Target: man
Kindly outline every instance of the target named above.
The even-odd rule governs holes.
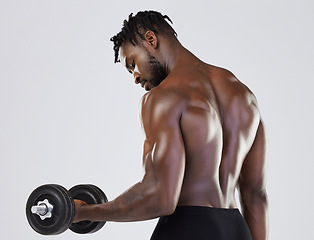
[[[115,62],[121,61],[134,77],[135,83],[140,85],[148,91],[143,97],[142,106],[142,119],[146,137],[143,152],[143,164],[145,171],[143,179],[112,201],[98,205],[88,205],[81,201],[75,200],[76,208],[75,222],[83,220],[100,221],[138,221],[161,217],[152,236],[151,240],[200,239],[244,239],[265,240],[268,232],[267,213],[267,197],[265,187],[266,159],[266,139],[264,127],[257,105],[257,101],[252,92],[229,71],[204,63],[181,45],[173,28],[168,24],[167,20],[172,23],[169,17],[154,11],[144,11],[130,16],[119,33],[111,39],[114,43]],[[238,187],[244,219],[236,206],[235,193]]]

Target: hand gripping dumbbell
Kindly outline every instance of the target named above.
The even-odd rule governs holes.
[[[73,232],[81,234],[93,233],[99,230],[104,226],[105,222],[97,222],[83,221],[76,223],[72,223],[75,211],[74,199],[78,199],[90,204],[100,204],[108,201],[106,196],[102,190],[93,185],[79,185],[72,187],[69,191],[57,184],[48,184],[37,187],[29,196],[26,206],[26,213],[27,219],[31,227],[37,232],[44,235],[56,235],[66,231],[69,227]]]

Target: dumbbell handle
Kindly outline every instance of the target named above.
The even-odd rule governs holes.
[[[31,208],[31,212],[34,214],[38,214],[42,221],[43,220],[47,218],[51,218],[52,215],[53,205],[52,206],[46,198],[44,201],[38,202],[39,203],[35,206],[32,206]]]

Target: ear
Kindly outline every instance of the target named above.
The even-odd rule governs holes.
[[[145,34],[145,39],[149,45],[153,47],[155,49],[156,49],[158,45],[158,41],[157,37],[153,31],[147,31]]]

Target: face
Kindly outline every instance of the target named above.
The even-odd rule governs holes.
[[[164,68],[160,62],[156,58],[156,57],[151,54],[148,49],[144,46],[140,44],[135,46],[129,43],[126,43],[121,45],[120,52],[120,61],[124,64],[127,69],[134,77],[136,85],[140,83],[143,88],[147,91],[151,90],[154,87],[158,86],[166,77],[166,72]]]

